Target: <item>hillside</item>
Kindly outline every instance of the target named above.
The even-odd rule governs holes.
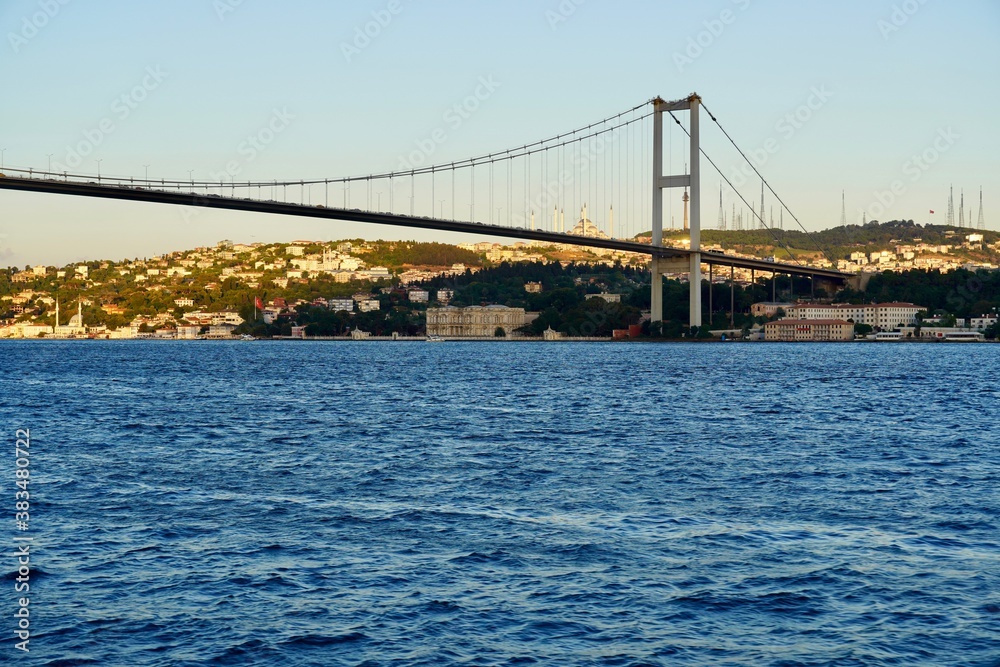
[[[703,245],[720,245],[723,249],[764,256],[775,254],[775,250],[788,246],[796,256],[824,255],[831,261],[846,259],[854,252],[870,253],[891,250],[900,245],[944,245],[955,244],[969,234],[982,234],[986,246],[1000,243],[1000,232],[971,230],[941,225],[922,225],[909,221],[870,222],[864,225],[848,225],[809,233],[796,230],[729,230],[703,229],[701,234]],[[664,238],[679,240],[687,236],[681,230],[664,231]],[[997,258],[997,252],[974,256],[978,259]],[[650,238],[652,232],[647,232],[639,236]]]
[[[251,309],[255,299],[313,300],[317,298],[348,297],[360,292],[371,292],[402,276],[417,280],[453,270],[478,269],[484,262],[476,252],[441,243],[354,240],[350,241],[239,244],[228,241],[209,247],[173,252],[154,258],[88,261],[60,267],[44,266],[0,269],[0,318],[6,323],[33,321],[53,325],[56,302],[63,304],[63,324],[81,302],[85,322],[116,328],[140,318],[183,320],[186,313]]]

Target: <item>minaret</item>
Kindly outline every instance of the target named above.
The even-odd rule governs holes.
[[[978,219],[977,226],[978,230],[983,231],[987,228],[985,226],[984,217],[982,199],[982,186],[980,190],[979,206]]]
[[[955,222],[954,214],[953,191],[953,186],[950,186],[949,191],[948,205],[946,225],[950,226],[954,226]]]
[[[565,223],[565,212],[563,208],[560,212],[561,219],[560,220],[560,231],[564,232],[565,233],[566,232]]]
[[[78,300],[78,324],[79,328],[83,328],[82,309],[82,300]]]
[[[533,232],[535,229],[535,213],[532,209],[530,217],[530,228]]]
[[[690,198],[686,188],[682,198],[683,204],[683,231],[689,231],[689,200]]]
[[[57,298],[56,302],[55,319],[55,325],[53,331],[55,334],[55,330],[59,327],[59,301]]]
[[[556,232],[560,231],[558,223],[558,209],[555,205],[553,208],[553,214],[552,231]]]

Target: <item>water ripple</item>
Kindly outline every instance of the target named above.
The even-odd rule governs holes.
[[[33,429],[32,656],[45,665],[517,665],[1000,665],[1000,548],[998,538],[1000,456],[992,431],[999,364],[991,346],[657,345],[414,344],[174,343],[0,341],[5,367],[32,368],[1,378],[0,404],[15,426]],[[11,562],[0,570],[9,584],[18,576]]]

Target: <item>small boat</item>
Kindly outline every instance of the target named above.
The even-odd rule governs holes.
[[[438,335],[428,335],[426,338],[426,342],[444,342],[445,340],[446,339]]]
[[[252,335],[248,334],[245,334],[241,335],[240,340],[245,341],[254,341],[258,340],[258,338]]]

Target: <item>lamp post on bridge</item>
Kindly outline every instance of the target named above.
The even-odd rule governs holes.
[[[100,185],[101,181],[101,164],[103,160],[104,159],[98,159],[96,160],[98,171],[98,182]]]
[[[143,165],[145,169],[145,179],[147,183],[147,185],[149,180],[148,173],[148,172],[150,165],[146,164],[147,165]]]
[[[47,154],[48,160],[48,173],[51,173],[51,170],[52,158],[55,154]]]

